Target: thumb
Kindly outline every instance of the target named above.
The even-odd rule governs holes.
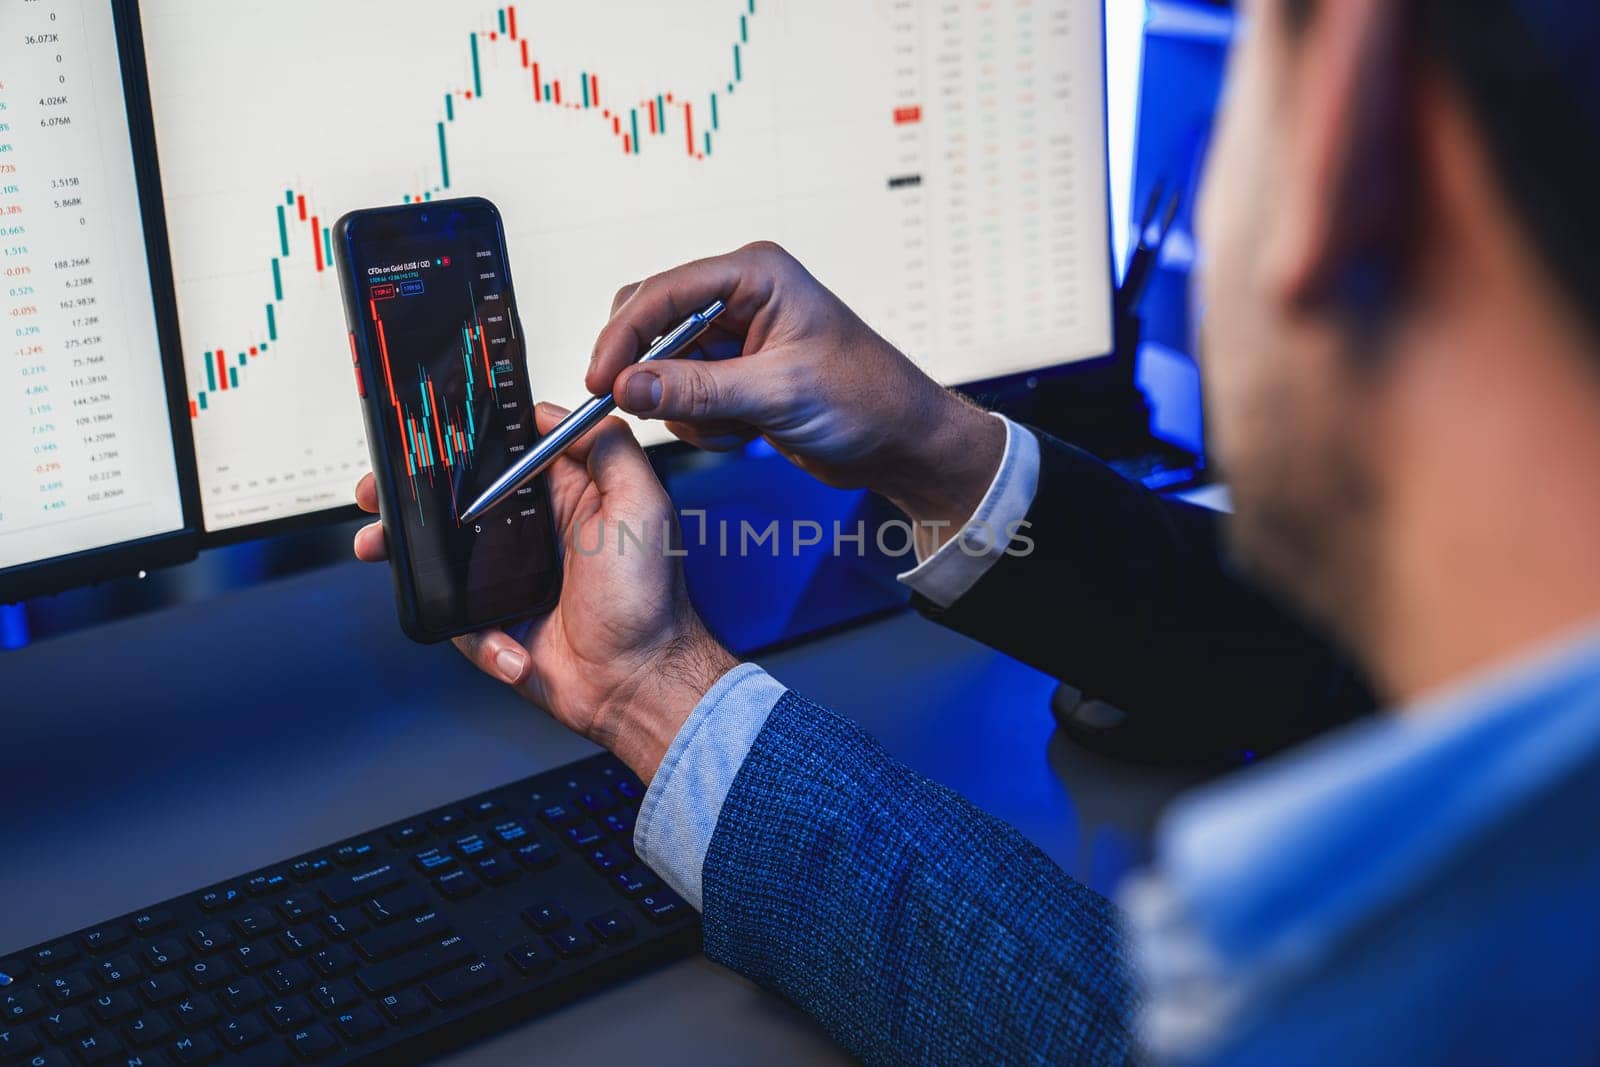
[[[647,457],[628,425],[619,418],[611,417],[603,420],[588,438],[585,460],[588,474],[603,498],[620,499],[628,503],[654,502],[657,497],[664,497],[664,492]]]
[[[640,417],[684,422],[734,421],[760,425],[776,416],[788,402],[785,376],[769,362],[764,368],[741,358],[722,361],[672,360],[637,366],[619,375],[615,395],[621,408]]]

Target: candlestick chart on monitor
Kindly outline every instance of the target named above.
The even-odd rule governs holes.
[[[1110,340],[1099,6],[1070,0],[647,0],[489,4],[394,0],[244,0],[224,6],[198,0],[149,0],[141,4],[205,520],[216,531],[342,506],[367,461],[332,261],[332,220],[354,208],[481,194],[501,206],[524,312],[542,323],[530,381],[536,396],[576,405],[591,347],[619,287],[679,262],[761,239],[778,239],[940,379],[966,381],[1102,353]],[[426,382],[406,381],[407,413],[430,431],[411,458],[423,480],[473,456],[456,448],[460,414],[422,405]],[[647,444],[668,439],[660,426],[640,426]]]

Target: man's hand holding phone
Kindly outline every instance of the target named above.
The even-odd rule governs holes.
[[[640,417],[663,419],[678,437],[704,448],[723,451],[762,435],[797,465],[834,487],[867,487],[891,499],[915,520],[959,530],[980,503],[1002,460],[1006,433],[1001,422],[931,380],[777,246],[760,244],[669,271],[618,292],[612,318],[597,343],[585,383],[592,394],[614,391],[620,407]],[[507,631],[491,629],[454,639],[459,649],[484,672],[513,686],[572,730],[612,750],[649,782],[684,721],[711,686],[738,662],[712,637],[690,603],[678,559],[666,553],[663,538],[677,534],[671,502],[625,423],[613,417],[567,452],[546,474],[565,576],[559,603],[552,613]],[[728,310],[699,343],[707,359],[635,365],[651,338],[715,298],[727,301]],[[372,563],[387,558],[382,526],[374,523],[356,535],[356,555]],[[552,404],[536,406],[537,429],[547,434],[567,413]],[[357,501],[368,513],[377,511],[377,495],[370,474],[357,487]],[[625,525],[647,544],[619,549],[619,527]]]
[[[510,630],[490,629],[454,639],[456,646],[486,674],[511,685],[570,729],[613,751],[648,783],[681,726],[705,692],[737,661],[712,637],[690,603],[678,559],[665,551],[664,537],[675,536],[676,526],[670,501],[625,422],[612,418],[567,452],[547,473],[555,524],[565,569],[564,587],[555,610]],[[365,562],[388,559],[382,526],[375,522],[357,533],[354,553]],[[535,412],[539,433],[548,433],[568,412],[549,404],[539,404]],[[370,474],[357,485],[356,502],[370,514],[378,510],[375,482]]]

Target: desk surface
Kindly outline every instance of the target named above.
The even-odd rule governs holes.
[[[585,756],[594,750],[468,667],[448,646],[424,649],[407,643],[395,625],[387,574],[349,564],[97,628],[0,657],[0,811],[4,811],[6,859],[0,866],[0,954],[194,889],[363,830]],[[1183,774],[1110,765],[1053,736],[1047,677],[906,613],[760,658],[780,680],[858,720],[900,758],[1015,825],[1075,876],[1104,891],[1142,857],[1149,828],[1163,802],[1193,779]],[[447,1062],[633,1063],[845,1062],[825,1034],[781,1000],[698,956],[618,986],[463,1050]]]

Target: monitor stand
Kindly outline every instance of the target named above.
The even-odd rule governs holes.
[[[1016,417],[1047,433],[1097,456],[1124,475],[1157,490],[1179,489],[1199,483],[1205,476],[1204,457],[1157,438],[1152,431],[1152,409],[1147,396],[1138,384],[1138,356],[1142,335],[1142,322],[1136,314],[1119,314],[1116,350],[1111,360],[1078,374],[1071,366],[1056,374],[1040,378],[1015,404]]]

